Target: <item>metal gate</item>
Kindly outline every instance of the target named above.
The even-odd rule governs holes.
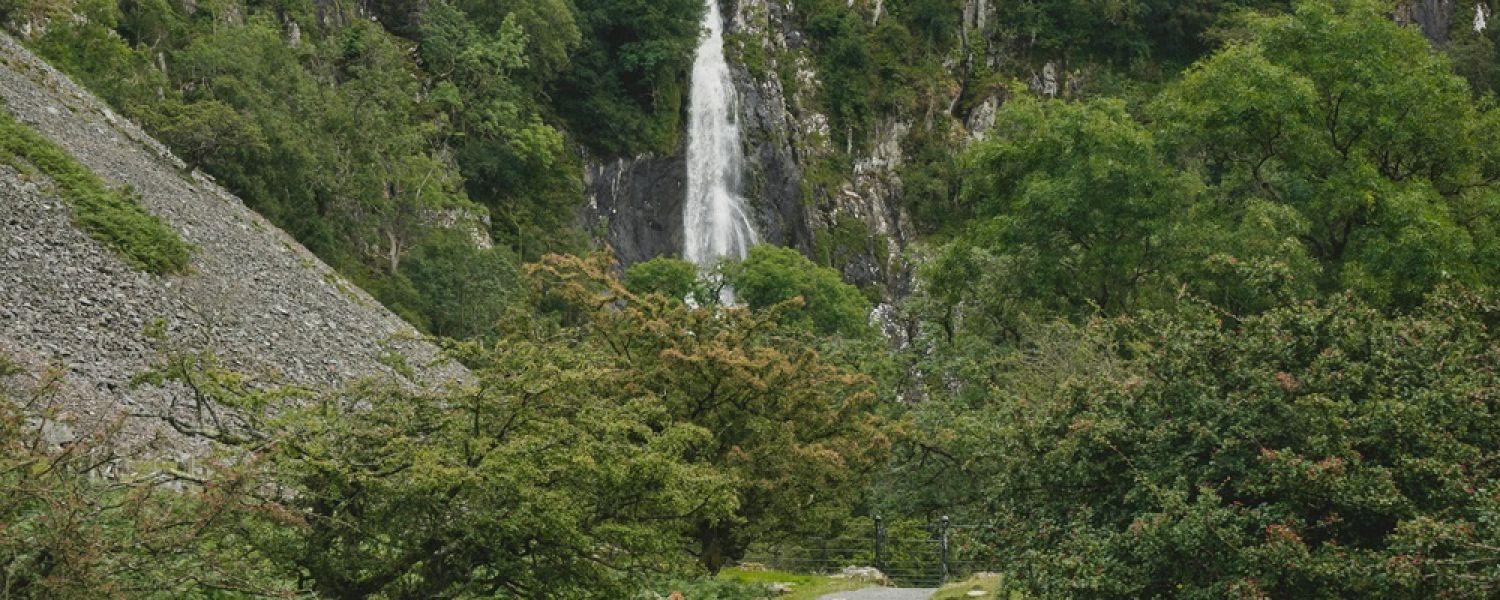
[[[904,521],[889,527],[881,517],[857,522],[842,536],[790,544],[772,544],[754,547],[746,554],[745,562],[791,572],[827,575],[837,574],[850,567],[875,567],[896,587],[936,588],[949,581],[966,577],[974,573],[993,569],[993,563],[974,551],[983,546],[971,542],[982,528],[952,526],[948,517],[921,524]]]

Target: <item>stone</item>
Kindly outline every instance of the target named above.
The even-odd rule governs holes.
[[[849,566],[842,569],[839,573],[834,575],[834,577],[854,580],[876,582],[885,581],[886,577],[881,571],[874,567]]]
[[[282,382],[311,386],[337,386],[361,377],[395,375],[379,358],[388,347],[411,356],[410,364],[423,364],[441,357],[415,330],[336,273],[301,246],[211,182],[192,185],[173,162],[168,151],[129,120],[119,116],[4,34],[0,34],[0,98],[8,111],[67,150],[79,162],[113,184],[128,184],[138,192],[142,207],[165,220],[196,248],[190,274],[161,277],[136,270],[72,224],[70,211],[49,184],[27,182],[12,168],[0,164],[0,353],[37,375],[58,358],[69,371],[61,383],[58,402],[79,417],[79,434],[124,412],[159,412],[174,401],[188,400],[184,389],[128,386],[131,379],[157,361],[156,343],[143,332],[148,324],[165,321],[170,341],[187,349],[211,348],[232,369],[249,374],[284,373]],[[443,363],[426,373],[431,384],[467,376],[461,367]],[[132,419],[126,442],[150,440],[152,423]],[[307,327],[293,313],[316,316],[326,327]],[[337,281],[350,293],[324,294],[329,280]],[[299,366],[333,361],[339,369],[306,369]],[[182,439],[170,442],[198,452]]]

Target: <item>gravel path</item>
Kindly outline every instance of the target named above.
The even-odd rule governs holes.
[[[933,589],[893,588],[873,587],[857,591],[843,592],[838,592],[822,596],[819,600],[928,600],[937,591]]]

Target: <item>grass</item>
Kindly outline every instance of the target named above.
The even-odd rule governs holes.
[[[131,266],[155,274],[183,273],[188,270],[192,247],[160,218],[144,211],[130,189],[112,189],[60,147],[28,127],[18,122],[0,104],[0,163],[8,164],[24,171],[37,170],[53,181],[63,199],[71,205],[74,223],[92,237],[113,250]]]
[[[987,592],[983,595],[977,597],[983,600],[992,600],[1003,598],[1010,600],[1024,600],[1024,596],[1017,592],[1012,592],[1007,596],[1002,596],[1003,578],[999,575],[979,575],[963,581],[949,584],[944,586],[934,595],[932,600],[970,600],[968,592],[977,590]]]
[[[721,572],[720,577],[744,583],[759,584],[786,583],[792,584],[793,593],[777,596],[777,600],[815,600],[826,593],[855,590],[870,587],[870,583],[853,580],[823,576],[795,574],[781,571],[763,570],[752,570],[729,568]]]

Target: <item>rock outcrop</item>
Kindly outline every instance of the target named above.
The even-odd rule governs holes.
[[[1454,22],[1457,5],[1456,0],[1412,0],[1399,4],[1394,15],[1398,22],[1414,24],[1420,27],[1426,37],[1435,44],[1440,45],[1446,42]]]
[[[135,270],[70,223],[71,210],[45,179],[29,180],[14,169],[0,164],[0,353],[36,371],[53,365],[64,370],[62,401],[83,420],[109,418],[121,413],[154,413],[184,397],[185,390],[130,386],[129,381],[156,360],[156,349],[143,331],[150,323],[164,323],[169,341],[189,349],[212,349],[233,369],[299,385],[334,386],[359,378],[390,373],[389,357],[399,353],[416,368],[439,360],[438,350],[421,340],[416,331],[207,177],[187,170],[167,149],[9,38],[0,33],[0,107],[70,152],[79,162],[110,184],[132,186],[145,209],[163,218],[196,250],[189,275],[160,277]],[[464,375],[461,367],[441,364],[421,370],[429,383]]]
[[[739,97],[740,125],[747,164],[744,193],[750,202],[761,241],[796,248],[806,254],[836,264],[852,283],[875,286],[899,296],[908,269],[899,261],[910,230],[901,205],[900,183],[895,171],[900,165],[900,143],[909,126],[894,122],[882,128],[870,154],[856,159],[850,170],[810,182],[808,170],[836,152],[828,118],[815,108],[819,82],[810,48],[792,23],[793,4],[780,0],[731,0],[724,3],[728,52]],[[670,156],[647,155],[630,158],[589,160],[586,179],[588,201],[581,214],[585,226],[608,241],[625,264],[681,252],[686,173],[681,154]],[[861,223],[859,241],[829,234],[834,231],[849,232],[851,223]]]
[[[609,161],[592,161],[586,166],[585,181],[587,201],[582,211],[583,226],[597,237],[608,241],[620,261],[627,265],[661,256],[674,256],[681,252],[683,245],[683,207],[686,200],[686,168],[684,155],[662,156],[652,154]]]

